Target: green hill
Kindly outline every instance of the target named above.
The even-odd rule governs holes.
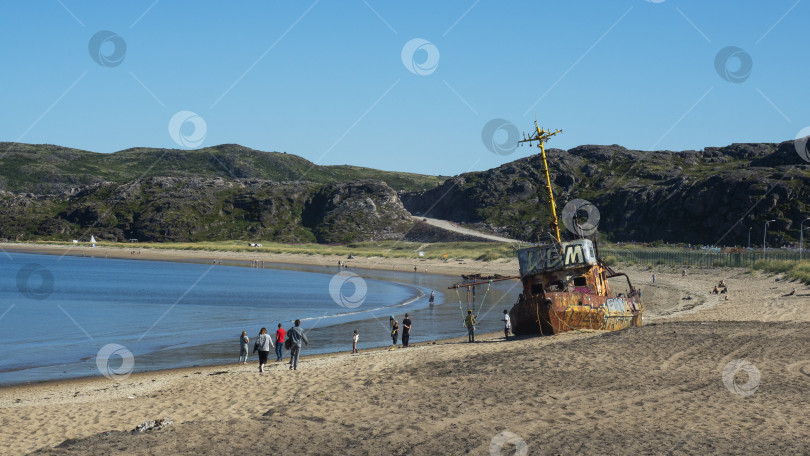
[[[444,179],[437,176],[392,172],[346,165],[332,166],[321,166],[295,155],[278,152],[264,152],[233,144],[227,144],[195,150],[134,148],[108,154],[50,145],[36,145],[17,143],[0,143],[0,189],[18,193],[54,194],[68,191],[79,186],[106,182],[121,183],[141,178],[158,177],[181,177],[239,179],[254,179],[280,182],[287,181],[307,181],[317,183],[329,183],[362,180],[384,181],[395,190],[417,191],[433,188]]]

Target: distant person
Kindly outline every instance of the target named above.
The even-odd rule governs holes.
[[[503,312],[504,316],[502,320],[505,324],[504,330],[505,336],[505,340],[509,340],[509,335],[511,328],[511,320],[507,310],[505,309]]]
[[[402,344],[405,349],[409,346],[409,340],[412,323],[409,318],[409,314],[406,313],[402,323]]]
[[[654,272],[652,275],[652,283],[655,283],[656,281],[656,275]]]
[[[352,354],[354,354],[359,353],[357,349],[357,345],[359,337],[359,334],[357,330],[354,330],[352,346]]]
[[[431,291],[429,299],[429,303],[430,305],[434,305],[435,297],[435,292],[433,291]]]
[[[240,337],[240,353],[239,362],[243,364],[247,364],[249,340],[248,336],[246,335],[246,331],[243,331]]]
[[[682,277],[685,277],[686,273],[686,270],[684,269],[682,269]]]
[[[277,358],[276,362],[282,362],[283,348],[285,339],[286,331],[282,328],[282,324],[279,322],[278,327],[276,334],[276,343],[275,350]]]
[[[272,340],[270,336],[267,332],[266,328],[263,327],[257,337],[254,347],[254,353],[258,351],[259,357],[259,371],[264,373],[264,366],[266,365],[268,357],[270,350],[273,346]]]
[[[472,310],[468,310],[468,313],[464,320],[464,324],[468,331],[468,342],[475,342],[474,339],[475,326],[476,322],[476,317],[472,314]]]
[[[397,321],[392,317],[390,317],[390,321],[389,319],[391,330],[391,335],[393,343],[392,342],[393,346],[396,346],[397,344],[399,329],[399,325]]]
[[[300,326],[300,320],[296,319],[294,323],[294,327],[287,331],[287,336],[290,340],[290,365],[289,369],[293,370],[297,370],[298,363],[301,346],[301,342],[308,346],[308,340],[301,327]]]

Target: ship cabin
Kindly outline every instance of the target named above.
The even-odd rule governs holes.
[[[532,296],[542,297],[548,293],[563,292],[590,294],[600,296],[610,296],[610,291],[606,270],[599,265],[592,240],[582,239],[558,244],[545,244],[517,250],[524,297],[529,300]]]

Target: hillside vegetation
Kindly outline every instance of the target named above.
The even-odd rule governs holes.
[[[240,240],[294,243],[345,243],[386,240],[424,242],[471,240],[416,221],[411,214],[451,221],[515,239],[534,241],[548,234],[550,217],[540,155],[532,155],[486,171],[465,173],[450,178],[375,170],[352,166],[319,166],[292,154],[258,151],[236,145],[222,145],[193,151],[137,148],[106,155],[54,146],[2,143],[0,158],[0,240],[64,240],[90,237],[112,241],[190,242]],[[798,156],[791,141],[780,143],[733,144],[725,147],[683,152],[629,150],[619,146],[581,146],[568,150],[548,149],[550,173],[564,236],[573,237],[564,227],[564,205],[576,199],[588,200],[598,211],[600,236],[612,241],[658,241],[703,244],[746,245],[749,232],[755,245],[761,244],[765,220],[774,220],[767,229],[769,247],[797,242],[799,225],[810,213],[810,165]],[[582,222],[592,222],[585,213],[580,213]]]

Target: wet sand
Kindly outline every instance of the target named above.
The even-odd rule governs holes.
[[[408,349],[365,351],[304,358],[297,372],[275,363],[266,374],[259,374],[255,366],[229,365],[137,374],[119,382],[100,378],[0,389],[0,440],[8,443],[7,454],[141,454],[234,454],[238,453],[371,454],[487,454],[501,446],[504,454],[512,454],[516,443],[530,454],[606,454],[803,453],[810,444],[807,409],[810,404],[810,292],[805,286],[735,269],[690,270],[685,278],[678,269],[656,269],[656,284],[651,284],[651,270],[624,269],[644,292],[646,326],[618,332],[578,331],[551,337],[527,337],[505,342],[500,334],[481,335],[474,345],[459,339],[420,344]],[[175,424],[165,430],[139,434],[129,432],[144,420],[170,417]],[[720,278],[729,283],[730,299],[708,293]],[[795,285],[799,296],[785,296]]]

